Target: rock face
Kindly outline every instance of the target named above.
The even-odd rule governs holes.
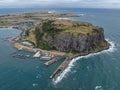
[[[81,22],[79,25],[77,24],[79,28],[79,30],[73,32],[73,30],[71,33],[70,28],[69,30],[67,26],[67,28],[68,31],[65,30],[67,29],[62,26],[65,26],[66,27],[63,23],[61,24],[59,21],[59,25],[63,27],[62,28],[63,29],[57,28],[58,26],[58,22],[57,25],[53,22],[57,22],[56,21],[52,21],[52,23],[49,23],[50,25],[55,26],[55,27],[51,29],[47,30],[50,31],[50,30],[54,33],[51,34],[50,34],[51,32],[46,32],[46,31],[43,27],[44,23],[38,26],[38,28],[36,30],[40,32],[37,32],[41,34],[40,40],[39,41],[44,44],[43,45],[47,47],[52,48],[54,47],[54,49],[65,52],[79,53],[83,53],[83,52],[85,53],[96,52],[100,51],[109,47],[109,45],[106,41],[104,37],[104,32],[103,28],[96,26],[94,26],[90,24],[90,26],[87,25],[88,24],[90,23],[85,23],[83,24],[87,24],[83,26],[86,28],[85,31],[88,27],[88,31],[90,32],[84,33],[83,31],[81,32],[82,27]],[[73,23],[72,24],[77,23],[74,21],[66,21],[71,23],[69,23],[69,24]],[[57,32],[55,31],[55,34],[53,31],[59,29],[58,30]],[[75,27],[73,26],[69,25],[71,26],[70,27]],[[61,21],[63,22],[65,21]],[[71,28],[73,29],[75,28]]]
[[[103,30],[100,30],[99,33],[94,33],[90,35],[86,36],[87,35],[83,35],[81,34],[75,35],[68,33],[64,33],[56,35],[55,34],[55,38],[53,39],[55,47],[59,50],[62,51],[69,51],[73,50],[82,52],[85,51],[89,51],[95,48],[96,46],[96,49],[98,45],[99,47],[101,43],[105,42],[104,39],[104,37]]]

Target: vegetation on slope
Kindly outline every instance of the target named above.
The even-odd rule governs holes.
[[[41,24],[36,27],[33,34],[34,34],[35,38],[35,43],[36,47],[47,50],[57,50],[74,53],[85,53],[89,51],[92,52],[96,52],[100,50],[102,49],[100,48],[107,48],[105,47],[109,44],[104,40],[103,29],[101,27],[95,26],[94,27],[91,23],[83,22],[74,21],[66,20],[46,20],[48,21],[43,21]],[[84,44],[86,45],[81,45],[79,44]],[[70,43],[73,42],[75,43]],[[63,38],[60,38],[61,37]]]

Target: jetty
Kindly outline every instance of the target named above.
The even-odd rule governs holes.
[[[64,71],[66,67],[68,67],[69,64],[72,58],[70,57],[66,57],[64,61],[55,71],[50,77],[51,79],[54,78],[55,79],[59,76],[60,76],[63,71]]]
[[[52,58],[52,59],[45,63],[44,64],[45,66],[49,66],[58,61],[59,60],[64,59],[66,57],[64,56],[59,56]]]
[[[50,56],[41,56],[40,59],[43,60],[51,60],[52,57]]]

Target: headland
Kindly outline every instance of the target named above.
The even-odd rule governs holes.
[[[39,58],[43,60],[49,60],[44,64],[47,66],[48,66],[58,61],[59,60],[64,59],[63,63],[62,63],[50,77],[55,79],[66,69],[73,58],[86,55],[90,53],[95,53],[109,48],[109,43],[105,40],[104,33],[104,29],[98,26],[95,26],[90,23],[86,22],[75,21],[67,20],[63,20],[59,18],[74,17],[78,17],[78,15],[70,13],[50,13],[46,11],[42,11],[40,12],[35,12],[25,13],[13,15],[8,15],[0,16],[0,27],[3,28],[8,28],[10,27],[20,29],[22,30],[22,33],[17,37],[8,39],[13,43],[13,44],[15,48],[16,48],[19,50],[27,50],[35,53],[33,56],[33,58]],[[22,57],[21,55],[17,55],[17,57]],[[28,57],[30,56],[25,56],[25,58]]]

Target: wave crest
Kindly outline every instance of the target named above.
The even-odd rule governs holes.
[[[75,62],[80,59],[85,58],[89,58],[89,57],[98,55],[104,53],[113,52],[115,49],[115,43],[111,41],[108,39],[105,40],[108,41],[109,45],[110,43],[109,49],[101,51],[102,52],[92,53],[88,54],[88,55],[77,57],[71,60],[71,61],[66,69],[62,72],[60,76],[59,75],[55,81],[53,78],[53,83],[56,84],[60,82],[65,76],[66,78],[67,73],[71,71],[71,69],[74,65]]]

